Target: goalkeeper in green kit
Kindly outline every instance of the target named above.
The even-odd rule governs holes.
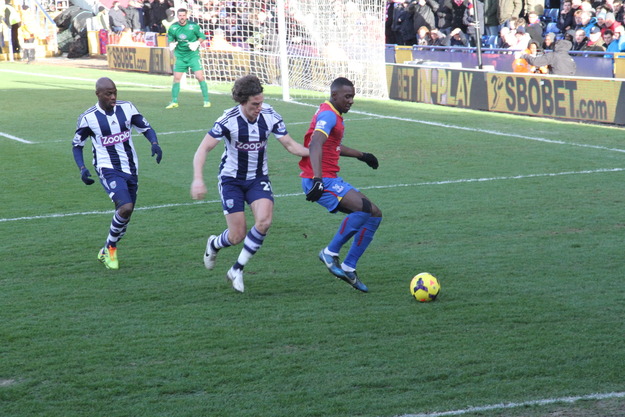
[[[200,55],[200,45],[206,38],[199,25],[192,21],[188,20],[186,9],[182,8],[177,10],[178,22],[172,24],[167,33],[168,37],[169,48],[174,52],[175,59],[174,70],[174,79],[172,87],[172,100],[170,104],[166,106],[166,110],[179,107],[178,102],[178,97],[180,90],[180,82],[183,74],[187,72],[189,68],[192,70],[200,86],[204,100],[204,107],[210,107],[211,105],[209,97],[208,88],[203,72]]]

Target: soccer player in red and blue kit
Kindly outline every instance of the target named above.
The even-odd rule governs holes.
[[[73,142],[73,155],[80,171],[82,180],[87,186],[94,183],[89,170],[85,165],[83,157],[83,149],[87,139],[91,138],[93,153],[93,164],[104,190],[114,203],[116,210],[112,220],[105,246],[98,252],[98,259],[109,269],[118,269],[117,244],[125,233],[136,202],[138,183],[138,160],[131,136],[131,130],[133,126],[150,141],[152,156],[156,155],[156,162],[160,163],[163,155],[155,132],[147,121],[130,101],[117,101],[117,87],[111,79],[104,77],[97,80],[95,92],[99,102],[79,116]]]
[[[354,288],[363,292],[368,292],[367,286],[360,281],[356,271],[357,263],[370,243],[382,219],[382,211],[362,193],[337,175],[340,169],[338,164],[340,156],[353,157],[364,162],[373,169],[377,169],[379,164],[376,156],[343,145],[344,127],[343,115],[350,110],[356,91],[352,82],[346,78],[341,77],[334,80],[331,86],[331,99],[320,105],[305,136],[304,146],[309,148],[310,156],[302,158],[299,164],[301,169],[302,187],[308,201],[319,203],[331,213],[342,212],[347,214],[329,245],[320,251],[319,258],[333,275],[349,283]],[[342,264],[338,258],[341,247],[353,238],[352,244]]]

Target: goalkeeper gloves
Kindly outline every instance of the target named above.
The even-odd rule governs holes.
[[[363,152],[362,156],[358,158],[357,159],[364,162],[370,167],[374,169],[377,169],[379,165],[377,158],[372,154]]]
[[[321,178],[315,177],[313,180],[313,184],[310,190],[306,194],[306,200],[311,202],[315,202],[319,200],[322,196],[324,191],[324,185]]]
[[[153,142],[155,143],[152,143],[151,151],[153,152],[151,154],[152,158],[155,154],[156,156],[156,160],[157,164],[160,164],[162,157],[162,151],[158,143],[157,142]]]
[[[191,51],[197,51],[200,46],[200,42],[198,39],[197,41],[191,42],[188,43],[188,46]]]
[[[95,181],[89,177],[91,177],[90,171],[85,167],[84,166],[81,170],[81,178],[83,182],[87,185],[90,185],[94,183]]]
[[[170,43],[169,44],[169,49],[173,52],[176,47],[178,43],[176,42],[172,42]]]

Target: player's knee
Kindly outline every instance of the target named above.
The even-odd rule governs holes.
[[[229,229],[228,238],[228,239],[232,245],[236,245],[242,242],[244,239],[246,235],[246,231],[244,230],[242,231]]]
[[[367,199],[366,198],[362,198],[362,212],[371,214],[372,210],[372,206],[371,202]]]
[[[269,219],[261,219],[255,222],[255,226],[258,231],[263,234],[266,234],[271,226],[272,221],[271,218],[267,218]]]
[[[131,203],[126,203],[128,204],[124,204],[117,209],[118,214],[122,217],[128,219],[132,214],[134,209],[134,205]]]
[[[382,213],[380,209],[374,204],[366,198],[362,198],[362,210],[363,212],[371,214],[371,216],[376,217],[382,217]]]

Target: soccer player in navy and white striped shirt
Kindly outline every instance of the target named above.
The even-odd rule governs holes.
[[[232,90],[232,98],[240,104],[229,109],[218,119],[199,145],[193,160],[193,181],[191,187],[191,195],[193,199],[203,199],[207,192],[203,177],[203,169],[208,153],[222,141],[225,147],[219,166],[218,187],[228,228],[218,236],[209,236],[204,257],[205,267],[210,270],[214,268],[217,252],[222,248],[238,244],[243,241],[244,245],[236,262],[227,272],[227,277],[236,291],[244,292],[243,268],[250,259],[260,248],[271,225],[273,212],[273,193],[268,175],[267,150],[269,136],[273,134],[287,151],[300,157],[309,156],[308,149],[293,139],[288,133],[281,116],[269,105],[264,102],[263,88],[258,77],[250,75],[237,79]],[[251,207],[254,217],[254,226],[247,232],[246,220],[244,212],[245,202]]]
[[[125,233],[136,202],[138,183],[138,160],[131,136],[132,127],[145,136],[151,143],[152,156],[156,155],[156,162],[160,163],[163,155],[155,132],[147,121],[130,101],[117,101],[117,87],[111,79],[104,77],[96,81],[96,94],[99,102],[79,116],[73,142],[73,155],[81,173],[81,179],[87,186],[94,183],[89,170],[85,165],[83,157],[83,149],[88,138],[91,138],[94,167],[106,192],[114,203],[116,210],[111,223],[106,243],[98,254],[98,258],[108,269],[118,269],[117,244]]]

